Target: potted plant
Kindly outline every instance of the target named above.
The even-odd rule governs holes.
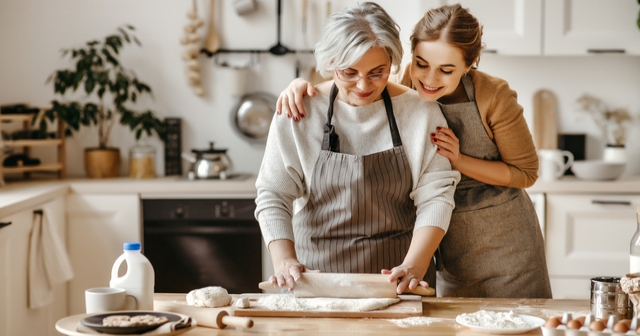
[[[65,133],[70,136],[82,126],[96,126],[98,134],[98,146],[94,148],[86,148],[84,157],[85,171],[89,177],[116,177],[120,169],[120,149],[109,147],[109,141],[112,128],[116,122],[129,127],[138,141],[144,133],[151,136],[154,132],[163,140],[165,133],[165,123],[156,117],[152,110],[141,111],[133,110],[129,105],[135,104],[140,96],[151,93],[151,88],[145,83],[139,80],[133,72],[123,67],[118,58],[121,50],[125,45],[135,43],[140,46],[140,42],[133,33],[135,28],[130,25],[118,28],[116,33],[107,36],[102,40],[91,40],[78,49],[63,49],[62,58],[69,56],[74,63],[72,68],[57,70],[47,79],[47,83],[53,82],[55,94],[60,96],[60,100],[53,100],[51,108],[45,112],[46,119],[53,121],[56,117],[66,124]],[[74,100],[64,96],[70,92],[77,92],[83,96],[81,100]],[[40,129],[46,127],[44,120]]]
[[[627,137],[628,125],[633,122],[633,118],[626,108],[618,108],[612,109],[605,105],[603,101],[595,97],[588,94],[583,94],[577,101],[579,111],[590,115],[602,133],[604,137],[606,145],[603,157],[605,161],[626,161],[626,152],[625,148]]]

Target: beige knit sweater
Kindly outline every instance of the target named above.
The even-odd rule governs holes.
[[[262,163],[257,179],[256,215],[266,244],[278,239],[288,239],[294,241],[292,218],[308,201],[315,164],[320,153],[324,124],[326,120],[329,98],[318,93],[315,97],[304,97],[305,110],[309,112],[301,122],[295,123],[285,117],[273,117]],[[437,152],[430,140],[430,133],[436,132],[436,127],[447,124],[437,104],[424,102],[413,89],[407,91],[392,98],[394,113],[412,175],[413,188],[409,196],[414,201],[417,216],[414,230],[426,226],[435,226],[447,231],[454,204],[453,197],[456,185],[460,178],[460,173],[451,169],[449,161]],[[352,106],[336,99],[332,123],[340,137],[341,152],[354,155],[366,155],[389,149],[393,147],[383,100],[379,100],[367,106]]]

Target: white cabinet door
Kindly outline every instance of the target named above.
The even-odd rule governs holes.
[[[484,52],[495,53],[503,55],[540,55],[542,43],[542,0],[448,0],[441,3],[446,4],[459,3],[478,19],[480,23],[484,26],[482,39],[486,46]]]
[[[9,309],[9,302],[8,297],[10,290],[9,286],[12,273],[10,267],[11,256],[13,236],[15,236],[13,222],[11,222],[12,218],[2,218],[0,221],[2,224],[2,228],[0,228],[0,335],[10,335],[8,319]]]
[[[640,206],[640,195],[561,195],[547,194],[546,255],[554,298],[568,298],[567,289],[572,286],[553,287],[554,281],[557,285],[565,280],[574,279],[583,284],[581,291],[589,292],[589,278],[599,276],[607,276],[622,277],[629,271],[629,246],[631,238],[636,230],[636,207]]]
[[[61,237],[65,238],[64,198],[60,196],[54,200],[3,218],[0,222],[11,222],[12,224],[0,230],[0,244],[1,248],[0,263],[0,270],[2,270],[2,279],[0,279],[0,301],[0,335],[39,335],[48,336],[59,335],[55,329],[55,322],[67,315],[67,283],[61,284],[54,288],[54,301],[49,305],[41,308],[33,309],[28,308],[28,268],[30,235],[34,217],[34,210],[41,209],[47,212],[53,226]]]
[[[73,267],[76,271],[76,276],[71,282],[69,289],[69,298],[70,314],[79,314],[85,312],[84,297],[84,291],[89,288],[98,287],[109,287],[111,268],[117,257],[121,255],[123,243],[129,241],[141,241],[141,220],[139,195],[135,194],[101,195],[79,194],[70,194],[67,198],[67,216],[69,231],[69,251]]]
[[[637,1],[633,0],[546,0],[544,14],[545,21],[544,34],[544,55],[580,55],[603,52],[623,52],[627,54],[640,55],[640,29],[637,25],[639,7]]]

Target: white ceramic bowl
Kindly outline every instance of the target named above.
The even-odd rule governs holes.
[[[626,166],[626,163],[607,162],[600,160],[582,160],[578,161],[575,161],[571,167],[571,169],[577,178],[585,180],[615,180],[623,173]]]

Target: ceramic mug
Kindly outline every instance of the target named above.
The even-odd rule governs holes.
[[[119,288],[100,287],[96,288],[90,288],[85,291],[86,314],[112,311],[136,309],[138,305],[135,297],[126,293],[125,289]]]
[[[537,151],[540,158],[539,176],[542,180],[549,181],[555,180],[559,178],[570,168],[574,161],[574,157],[572,153],[566,150],[550,149],[544,149]]]

